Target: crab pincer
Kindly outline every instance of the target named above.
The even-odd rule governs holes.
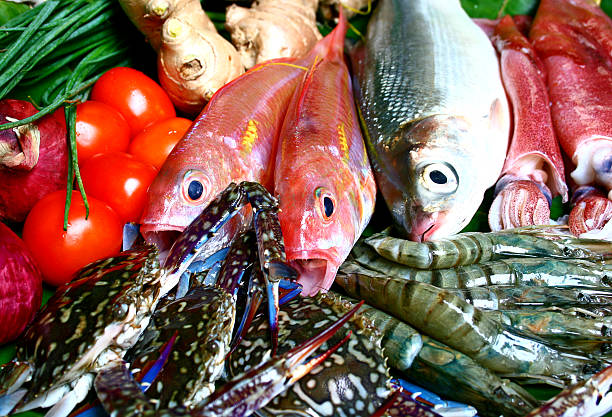
[[[323,361],[345,342],[350,335],[326,352],[304,363],[307,358],[321,345],[331,337],[355,314],[362,304],[360,303],[329,328],[286,353],[275,357],[229,383],[207,400],[189,410],[181,406],[176,408],[162,411],[156,410],[155,404],[148,399],[142,392],[139,385],[132,377],[124,361],[118,361],[98,374],[94,383],[99,398],[105,409],[110,413],[127,417],[134,415],[202,416],[243,416],[248,415],[266,404],[275,396],[282,392]]]
[[[209,205],[208,214],[199,217],[189,225],[173,245],[166,260],[166,265],[176,265],[175,257],[177,253],[187,253],[189,257],[193,258],[204,250],[204,243],[214,236],[229,219],[238,213],[241,207],[250,202],[254,212],[253,221],[257,238],[260,263],[264,278],[268,300],[268,310],[273,346],[273,354],[276,350],[278,331],[279,289],[281,279],[290,280],[297,277],[297,272],[286,263],[286,259],[282,235],[278,221],[278,201],[266,191],[264,187],[257,183],[243,181],[239,184],[232,183]],[[178,279],[185,270],[187,266],[179,265],[169,270],[169,275]],[[297,288],[298,284],[287,284],[291,287]],[[209,230],[203,235],[201,230]],[[176,285],[175,281],[172,286]]]

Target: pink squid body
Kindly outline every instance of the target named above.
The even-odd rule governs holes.
[[[276,157],[275,180],[275,194],[279,197],[280,210],[279,215],[287,258],[300,273],[299,281],[303,286],[302,295],[313,295],[320,291],[326,291],[332,284],[339,266],[345,260],[354,244],[366,226],[373,212],[376,192],[373,174],[370,167],[353,100],[350,76],[344,60],[343,45],[346,29],[346,22],[342,16],[340,22],[333,32],[321,41],[327,49],[314,64],[294,96],[286,116],[279,142],[279,150]]]
[[[497,23],[493,37],[493,41],[500,54],[501,73],[506,92],[512,105],[514,118],[513,133],[501,177],[497,185],[497,194],[489,213],[489,224],[492,230],[498,230],[535,224],[548,224],[550,214],[549,201],[553,196],[561,195],[565,202],[568,198],[568,189],[564,179],[564,169],[561,153],[553,128],[543,66],[529,42],[521,33],[510,16],[506,16]]]
[[[612,21],[592,0],[541,0],[530,35],[533,45],[545,64],[548,78],[549,93],[552,103],[551,109],[554,126],[562,148],[577,167],[570,175],[578,185],[599,184],[609,192],[612,188]]]

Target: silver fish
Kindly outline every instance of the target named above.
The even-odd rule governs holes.
[[[458,232],[468,223],[482,201],[485,190],[494,184],[502,169],[508,144],[510,120],[508,104],[502,84],[497,56],[487,36],[470,19],[461,7],[459,0],[385,0],[380,2],[369,23],[365,43],[350,51],[358,100],[366,133],[367,146],[378,184],[396,222],[413,241],[433,240]]]

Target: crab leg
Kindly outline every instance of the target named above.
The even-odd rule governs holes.
[[[303,364],[304,360],[314,351],[338,331],[356,312],[362,306],[362,302],[340,320],[323,332],[275,359],[267,362],[228,384],[205,403],[190,410],[180,407],[163,411],[164,416],[216,416],[227,415],[238,416],[247,415],[266,404],[269,400],[283,391],[334,352],[342,343],[338,344],[327,352]],[[146,397],[132,377],[124,361],[116,362],[99,373],[95,381],[96,391],[101,402],[108,412],[124,416],[153,414],[157,413],[155,404]]]
[[[568,190],[564,178],[564,168],[560,150],[554,132],[550,112],[543,65],[528,41],[521,33],[510,16],[504,16],[495,27],[493,42],[500,54],[501,73],[505,88],[513,107],[514,119],[514,131],[502,173],[496,185],[496,197],[491,206],[489,213],[489,224],[492,230],[499,230],[537,224],[550,224],[550,202],[555,195],[561,195],[564,202],[568,200]]]
[[[166,260],[163,287],[175,286],[179,278],[186,268],[180,259],[192,259],[204,249],[204,243],[210,239],[232,217],[237,214],[240,208],[248,203],[254,208],[254,224],[256,230],[260,262],[264,276],[268,301],[268,310],[274,354],[276,350],[278,335],[279,284],[282,277],[290,279],[297,277],[297,272],[290,266],[286,262],[282,235],[278,221],[278,202],[261,185],[251,182],[242,182],[237,185],[233,183],[208,206],[204,213],[191,223],[173,245]]]
[[[537,417],[554,416],[558,417],[581,416],[601,416],[612,410],[612,397],[610,390],[612,383],[612,365],[589,378],[566,389],[528,414],[526,417]]]
[[[553,123],[562,148],[576,166],[571,176],[578,186],[599,184],[605,188],[608,198],[612,197],[612,88],[612,21],[595,2],[586,0],[541,0],[530,34],[530,39],[546,67]],[[593,224],[600,223],[594,217]]]
[[[418,402],[402,389],[400,388],[395,391],[390,397],[387,402],[382,405],[371,417],[379,417],[387,415],[415,416],[416,417],[441,417],[441,415],[436,412],[430,407],[423,405]]]

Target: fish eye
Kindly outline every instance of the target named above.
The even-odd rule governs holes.
[[[209,181],[203,172],[195,170],[189,170],[184,175],[181,186],[184,200],[193,205],[200,205],[207,196],[209,187]]]
[[[427,165],[422,169],[421,176],[422,182],[426,189],[435,193],[448,194],[454,192],[458,186],[458,177],[453,167],[445,163],[432,163]]]
[[[315,190],[315,199],[317,206],[318,211],[321,216],[324,220],[330,220],[334,213],[336,204],[333,195],[323,187],[320,187]]]

